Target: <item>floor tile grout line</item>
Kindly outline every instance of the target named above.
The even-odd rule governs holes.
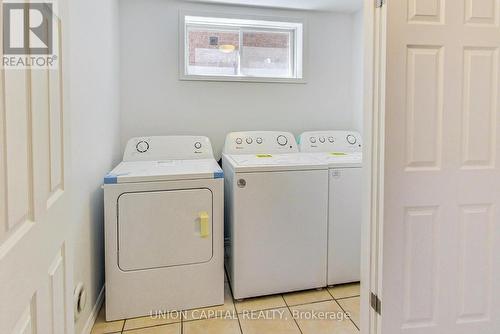
[[[351,316],[348,317],[350,321],[355,327],[358,331],[360,331],[359,327],[357,325],[353,320]],[[335,301],[336,303],[341,309],[344,313],[344,314],[348,314],[347,313],[340,303],[336,300]]]
[[[232,300],[233,304],[234,312],[235,312],[238,323],[240,329],[240,333],[243,334],[243,331],[239,317],[236,307],[236,305],[233,293],[231,283],[230,285],[229,280],[226,267],[224,265],[224,270],[225,274],[228,279],[228,284]]]
[[[321,302],[326,302],[334,300],[335,299],[327,299],[323,300],[321,300],[310,302],[297,304],[291,305],[288,306],[292,307],[303,306],[312,304],[323,303]]]
[[[359,298],[361,296],[359,295],[355,295],[347,297],[336,298],[334,297],[335,300],[342,300],[355,298]]]
[[[125,325],[127,321],[127,319],[124,319],[123,321],[122,330],[121,328],[121,333],[123,333],[125,326]]]
[[[292,310],[291,311],[290,307],[286,301],[286,300],[283,295],[282,293],[281,296],[294,322],[299,330],[300,333],[303,334],[302,330],[299,325],[297,321],[294,316],[293,317]]]
[[[335,299],[330,293],[331,299],[318,300],[316,301],[309,302],[290,305],[289,306],[293,307],[319,303],[324,302],[335,300]],[[259,309],[251,310],[243,310],[240,312],[237,313],[240,314],[246,311],[252,312],[267,311],[282,308],[285,306],[276,306],[272,307],[268,307]],[[283,295],[284,294],[276,294],[267,296],[276,296],[280,295],[283,299],[283,300],[286,306],[287,305],[286,301]],[[303,291],[310,291],[308,290],[300,290]],[[254,297],[257,298],[261,298],[259,297]],[[351,298],[353,297],[348,297]]]
[[[121,332],[124,333],[126,333],[130,331],[143,330],[143,329],[159,327],[164,326],[169,326],[183,323],[180,321],[175,321],[175,322],[160,324],[153,325],[149,326],[139,327],[132,328],[125,330],[123,326],[123,328]]]
[[[335,303],[339,306],[344,313],[345,315],[346,313],[346,312],[342,306],[329,290],[330,289],[327,289],[328,293],[334,298]],[[353,318],[349,316],[349,318],[350,322],[354,325],[357,330],[360,331],[359,327],[358,327],[352,319]],[[341,298],[343,299],[338,299],[340,300],[345,299],[347,298]]]
[[[254,309],[244,309],[240,312],[237,311],[238,314],[243,314],[241,313],[247,312],[251,313],[263,311],[273,310],[286,307],[286,303],[282,295],[283,294],[275,294],[271,295],[267,295],[255,297],[248,298],[248,300],[256,298],[254,299],[256,299],[264,297],[276,297],[281,296],[283,300],[284,306],[275,306],[262,308]]]
[[[183,317],[182,315],[181,320],[180,326],[181,326],[180,330],[181,334],[185,333],[184,332],[184,315]]]
[[[335,285],[331,285],[333,286],[327,286],[326,289],[330,295],[331,295],[334,300],[340,300],[349,298],[360,297],[360,294],[355,295],[351,296],[339,297],[340,298],[335,297],[331,291],[329,291],[335,287]],[[336,286],[343,285],[344,284],[340,284]],[[349,284],[353,284],[351,283],[346,283]]]

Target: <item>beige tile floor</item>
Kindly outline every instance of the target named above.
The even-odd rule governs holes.
[[[272,334],[359,334],[359,283],[342,285],[318,290],[312,290],[269,296],[248,299],[241,301],[233,301],[229,284],[225,281],[225,305],[184,312],[183,317],[168,319],[157,319],[149,317],[128,319],[110,322],[105,321],[104,306],[100,312],[98,318],[92,330],[92,334],[107,334],[114,333],[137,334]],[[221,318],[222,314],[231,314],[230,318]],[[350,318],[345,317],[343,312],[349,312]],[[311,319],[312,314],[318,318]],[[326,317],[337,317],[330,320]]]

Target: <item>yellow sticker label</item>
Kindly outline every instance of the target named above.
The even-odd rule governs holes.
[[[269,154],[257,154],[256,157],[259,158],[270,158],[273,156]]]
[[[333,156],[342,156],[347,155],[346,153],[342,152],[331,152],[330,154]]]

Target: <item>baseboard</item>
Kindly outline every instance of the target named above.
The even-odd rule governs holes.
[[[90,334],[92,330],[94,324],[96,320],[102,305],[104,301],[104,295],[105,287],[104,284],[99,294],[95,304],[93,307],[88,319],[87,320],[81,334]]]

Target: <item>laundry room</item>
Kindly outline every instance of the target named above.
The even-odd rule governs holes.
[[[362,188],[363,66],[363,10],[361,1],[315,1],[310,3],[245,1],[121,0],[118,5],[119,61],[120,147],[124,154],[123,162],[104,178],[106,286],[104,302],[93,329],[97,333],[112,329],[176,332],[179,325],[183,333],[300,333],[320,333],[338,329],[351,333],[359,332]],[[321,311],[337,320],[310,324],[301,319]],[[284,312],[279,318],[274,315],[247,321],[263,311]],[[170,311],[184,312],[176,319]]]
[[[500,227],[498,216],[500,201],[500,0],[0,0],[2,64],[0,68],[0,334],[327,334],[500,333]]]
[[[363,147],[365,11],[361,0],[220,0],[76,0],[70,3],[48,0],[48,6],[33,6],[30,11],[45,18],[55,67],[6,70],[3,78],[5,113],[0,119],[10,145],[5,160],[7,220],[0,230],[0,239],[1,285],[0,333],[28,333],[30,326],[40,333],[110,334],[197,333],[237,334],[260,333],[359,333],[360,327],[361,234]],[[5,1],[2,8],[14,18],[19,8]],[[32,247],[46,251],[32,252]]]

